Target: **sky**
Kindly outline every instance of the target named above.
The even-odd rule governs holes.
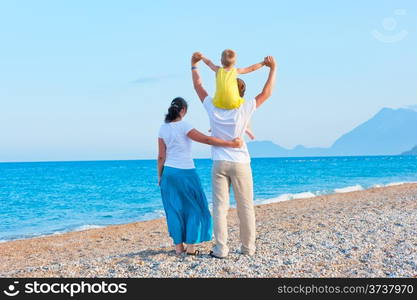
[[[0,162],[19,161],[146,159],[156,157],[157,133],[171,100],[180,95],[190,103],[186,120],[205,133],[209,128],[208,119],[192,87],[190,65],[191,53],[200,51],[219,64],[221,50],[233,48],[238,54],[237,68],[261,61],[265,55],[273,55],[278,63],[277,82],[272,96],[254,115],[252,125],[258,140],[270,140],[289,149],[299,144],[312,147],[328,147],[339,137],[376,114],[381,108],[416,105],[417,51],[417,2],[412,0],[326,1],[211,1],[207,2],[185,1],[15,1],[0,1]],[[259,94],[267,77],[268,68],[241,76],[247,83],[246,98],[252,98]],[[214,73],[202,64],[200,69],[205,87],[210,94],[214,94]],[[194,157],[208,157],[209,146],[194,144]]]

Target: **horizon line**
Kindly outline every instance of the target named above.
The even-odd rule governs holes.
[[[84,160],[55,160],[25,161],[0,161],[0,164],[27,163],[60,163],[83,162],[113,162],[120,161],[124,162],[131,161],[155,161],[158,159],[146,158],[142,159],[106,159],[90,160],[92,159]],[[385,155],[339,155],[317,156],[271,156],[251,157],[251,159],[263,159],[278,158],[282,158],[286,159],[293,158],[297,159],[302,158],[335,158],[358,157],[385,157],[408,156],[412,156],[414,155],[390,154]],[[199,158],[193,158],[193,160],[213,160],[207,156],[207,158],[201,157]]]

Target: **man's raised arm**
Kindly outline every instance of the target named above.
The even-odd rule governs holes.
[[[202,56],[200,53],[195,53],[192,55],[191,62],[192,75],[193,85],[195,90],[197,94],[201,101],[202,102],[204,102],[204,100],[208,95],[208,94],[204,88],[202,82],[197,66],[198,62],[201,60]]]
[[[274,57],[270,56],[267,56],[264,61],[266,66],[270,68],[269,75],[267,80],[262,91],[259,95],[255,97],[256,103],[257,108],[261,105],[271,96],[273,87],[275,82],[276,74],[276,63]]]

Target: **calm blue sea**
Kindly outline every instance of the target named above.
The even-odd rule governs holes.
[[[19,239],[109,225],[157,218],[164,215],[159,189],[156,183],[156,162],[149,160],[131,161],[48,162],[30,163],[0,163],[0,240]],[[417,181],[417,157],[409,156],[381,156],[377,157],[331,157],[309,158],[256,158],[252,160],[255,189],[255,200],[258,204],[312,196],[320,194],[358,190],[375,186]],[[210,169],[212,164],[210,160],[196,160],[196,166],[209,200],[211,203]]]

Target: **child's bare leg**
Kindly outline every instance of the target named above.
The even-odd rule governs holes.
[[[255,136],[252,131],[248,128],[245,130],[245,132],[251,140],[254,140],[255,138]]]
[[[251,123],[249,123],[246,128],[245,133],[248,135],[251,140],[254,140],[255,138],[255,136],[252,130]]]

